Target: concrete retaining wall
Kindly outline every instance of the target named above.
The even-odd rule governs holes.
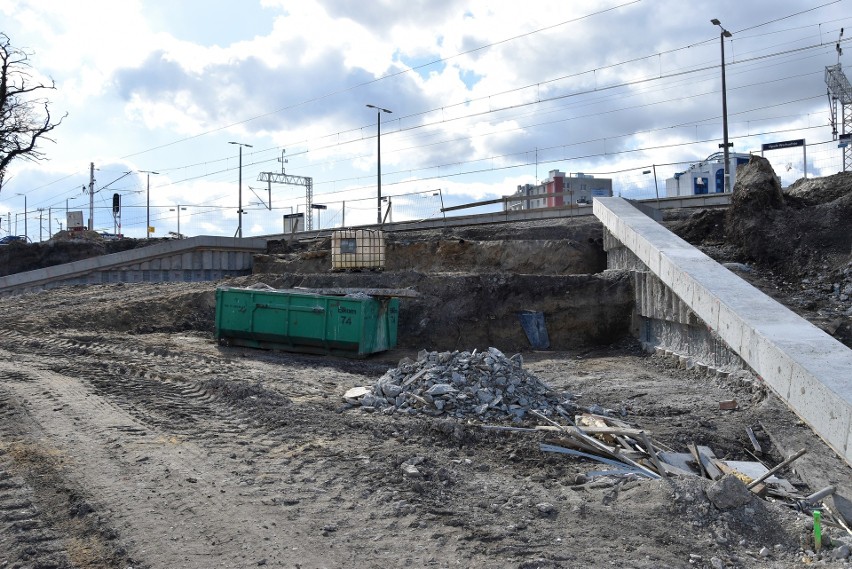
[[[77,284],[94,284],[122,282],[205,281],[251,273],[254,253],[266,252],[266,240],[255,238],[242,239],[210,236],[201,236],[188,239],[163,242],[153,245],[16,274],[0,277],[0,295],[14,294]]]
[[[594,212],[614,238],[631,251],[683,304],[732,350],[841,456],[852,466],[852,351],[779,303],[765,295],[645,215],[622,198],[602,198],[595,201]],[[685,313],[685,323],[689,324],[689,315]]]

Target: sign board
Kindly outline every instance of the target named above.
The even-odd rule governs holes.
[[[150,226],[148,227],[148,231],[150,234],[154,234],[155,232],[155,228],[154,226]]]
[[[298,231],[300,226],[304,224],[302,221],[304,217],[304,213],[298,213],[294,214],[287,214],[283,215],[283,233],[294,233]]]
[[[801,147],[805,145],[805,139],[798,139],[794,140],[772,143],[767,143],[762,145],[762,149],[763,151],[780,149],[797,147]]]
[[[852,133],[847,133],[839,135],[838,140],[841,142],[852,142]]]

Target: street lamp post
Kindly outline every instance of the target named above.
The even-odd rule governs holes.
[[[729,152],[728,121],[726,91],[725,58],[724,41],[726,37],[729,38],[733,35],[722,26],[720,20],[714,18],[710,22],[720,28],[721,62],[722,100],[723,124],[723,143],[724,165],[724,175],[725,191],[731,193],[730,181],[729,160]]]
[[[393,111],[369,104],[365,107],[376,109],[377,113],[377,211],[377,222],[380,226],[382,223],[382,207],[381,184],[381,145],[380,141],[381,131],[381,116],[382,112],[389,113]]]
[[[159,175],[159,172],[153,171],[140,171],[140,173],[146,173],[147,177],[146,190],[146,239],[150,239],[151,228],[150,221],[150,174]]]
[[[242,216],[243,212],[242,205],[242,189],[241,185],[242,181],[242,149],[244,146],[249,148],[254,147],[249,144],[232,141],[228,144],[239,145],[239,167],[238,190],[238,237],[242,239]]]
[[[27,221],[27,197],[25,194],[17,193],[14,195],[18,195],[23,196],[24,200],[24,232],[25,236],[28,236]],[[16,225],[17,227],[17,223],[16,221]]]
[[[177,233],[178,239],[182,239],[183,237],[180,231],[180,211],[186,211],[187,207],[182,207],[178,204],[175,208],[170,208],[170,211],[177,211]]]

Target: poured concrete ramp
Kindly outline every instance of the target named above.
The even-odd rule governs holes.
[[[266,252],[266,240],[257,238],[235,238],[211,236],[200,236],[187,239],[167,241],[118,253],[99,256],[36,270],[0,277],[0,295],[7,295],[77,284],[95,284],[123,282],[206,281],[247,274],[251,272],[254,254]]]
[[[594,212],[609,232],[635,255],[757,374],[848,463],[852,466],[852,350],[766,295],[648,217],[622,198],[595,198]]]

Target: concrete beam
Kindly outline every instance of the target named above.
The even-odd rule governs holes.
[[[227,256],[233,252],[249,254],[243,257],[238,256],[247,267],[228,266],[227,269],[235,271],[251,268],[251,254],[266,252],[266,240],[259,238],[236,238],[212,236],[199,236],[188,239],[165,241],[150,246],[137,248],[117,253],[99,256],[36,270],[0,277],[0,295],[22,290],[36,290],[40,288],[51,287],[64,281],[78,281],[82,278],[92,282],[102,282],[101,277],[93,278],[92,274],[122,270],[129,272],[143,271],[148,266],[158,266],[162,264],[165,269],[175,269],[176,259],[183,259],[187,264],[183,269],[201,268],[203,252],[216,252]],[[193,262],[193,258],[198,258],[198,263]]]
[[[763,293],[642,213],[622,198],[597,198],[594,203],[594,213],[614,236],[635,255],[765,381],[770,388],[848,463],[852,463],[852,350]]]

